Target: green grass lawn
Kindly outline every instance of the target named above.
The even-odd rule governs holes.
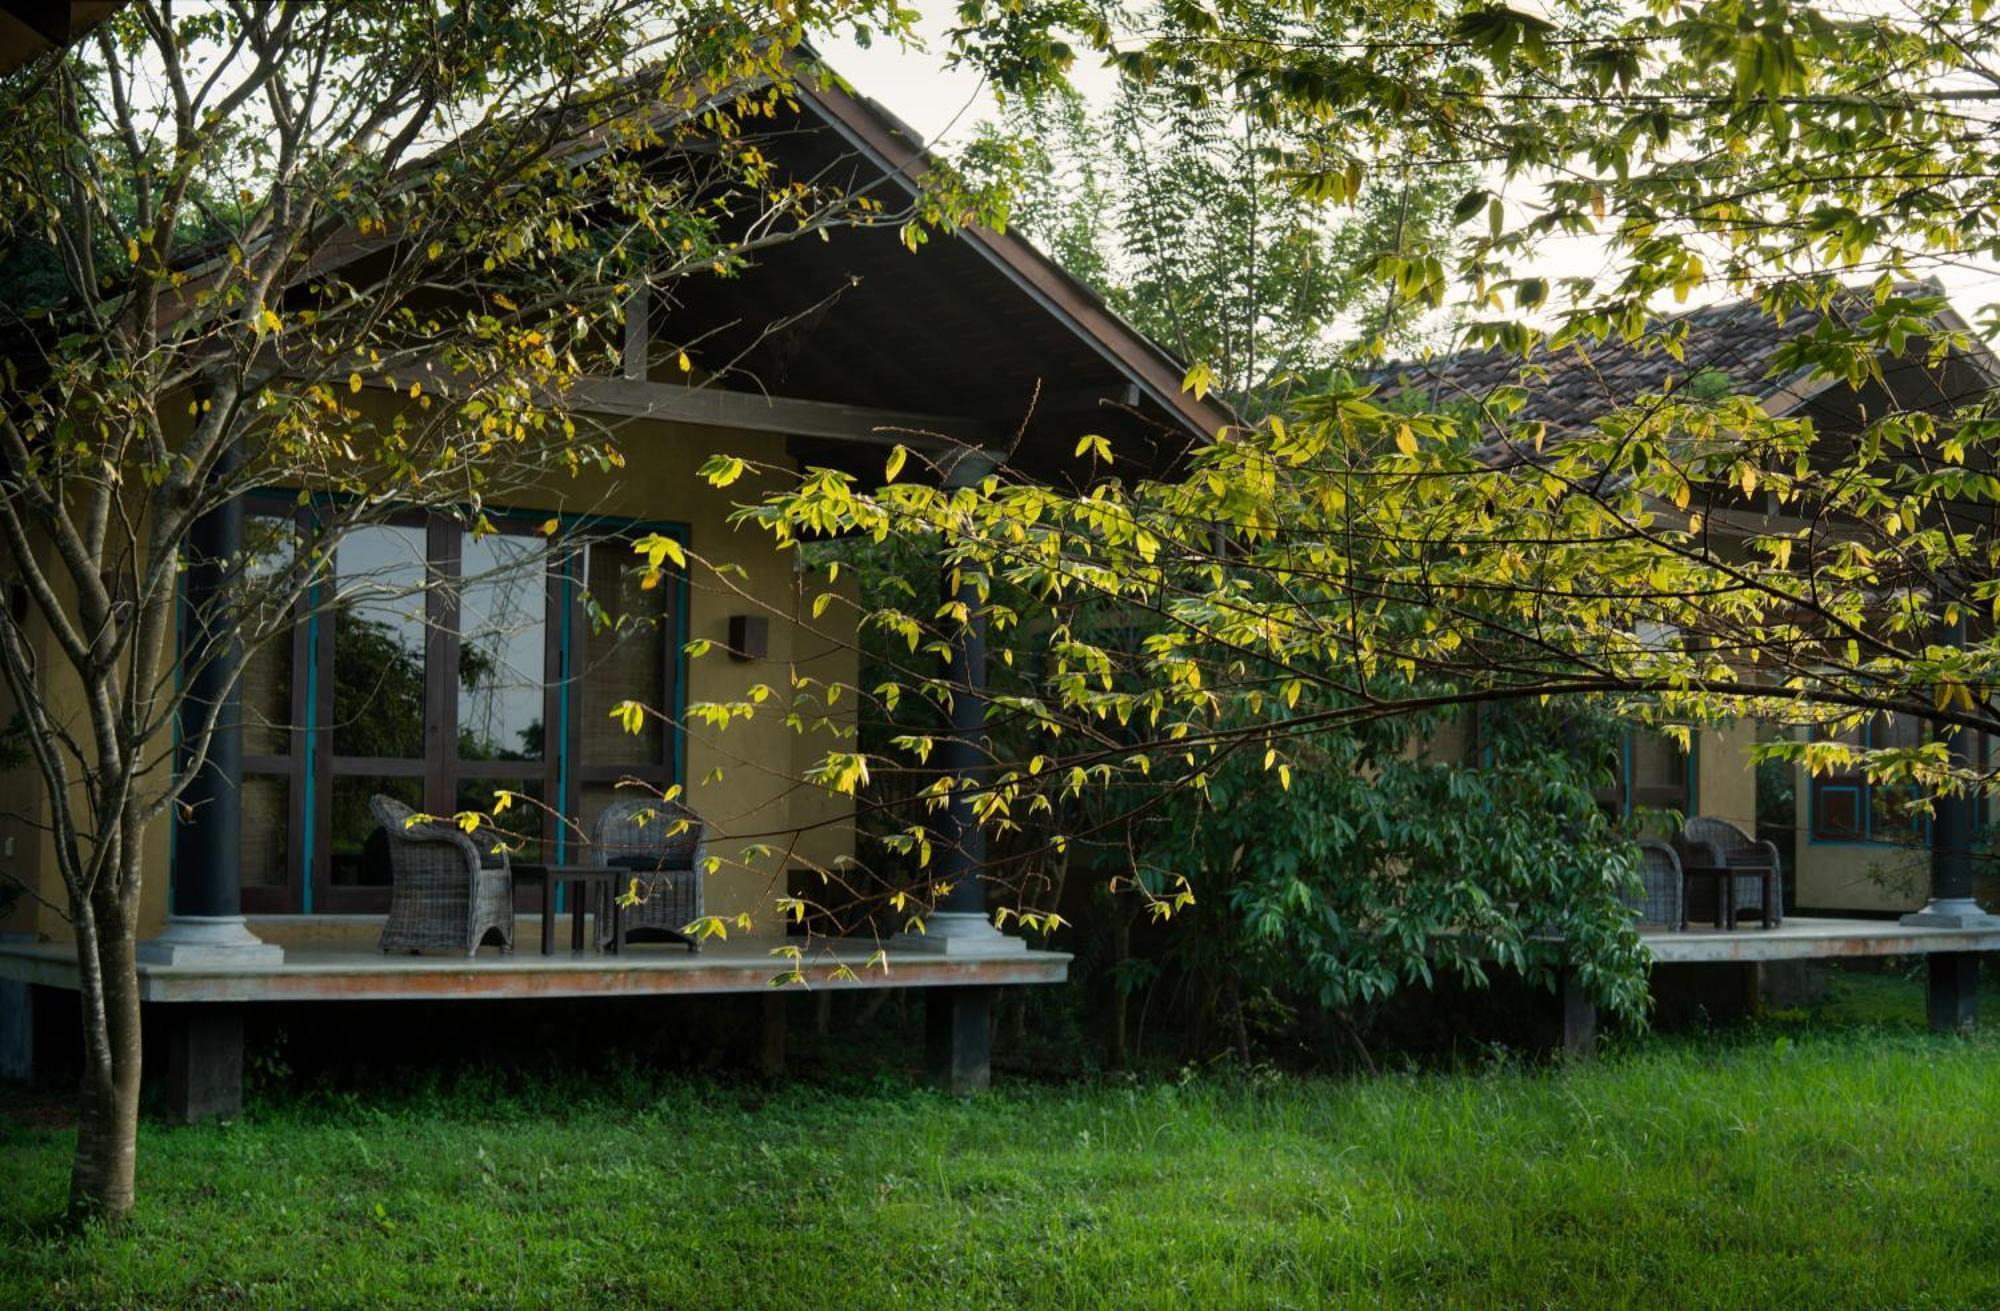
[[[29,1114],[40,1103],[0,1102],[0,1306],[840,1306],[1496,1306],[1994,1307],[2000,1299],[2000,1043],[1820,1021],[1622,1044],[1592,1066],[1328,1080],[1249,1077],[1077,1085],[1007,1083],[970,1103],[914,1090],[902,1078],[761,1086],[630,1075],[589,1095],[566,1085],[462,1082],[393,1104],[351,1095],[259,1103],[237,1124],[143,1130],[140,1216],[121,1233],[65,1236],[53,1229],[72,1135]]]

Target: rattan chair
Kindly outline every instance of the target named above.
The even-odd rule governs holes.
[[[1771,872],[1768,882],[1758,873],[1729,879],[1733,915],[1752,913],[1763,919],[1766,927],[1775,927],[1783,921],[1782,864],[1777,847],[1771,841],[1755,839],[1732,823],[1720,819],[1698,816],[1687,818],[1674,842],[1683,865]]]
[[[391,905],[379,944],[382,952],[436,949],[461,950],[474,957],[489,935],[498,933],[502,954],[511,954],[514,915],[509,862],[504,851],[484,852],[471,836],[449,823],[410,823],[415,811],[396,799],[378,794],[370,800],[370,809],[386,837],[392,876]]]
[[[1641,858],[1641,885],[1638,890],[1627,893],[1623,899],[1641,923],[1658,924],[1675,930],[1682,926],[1684,889],[1680,861],[1673,847],[1666,842],[1655,840],[1642,840],[1637,844]]]
[[[682,930],[703,916],[706,833],[702,821],[679,802],[624,797],[609,804],[594,824],[591,864],[630,869],[639,884],[639,902],[623,908],[622,923],[628,942],[641,934],[686,944],[696,954],[701,944]],[[612,929],[608,906],[599,905],[596,936],[600,947],[610,940]],[[623,895],[630,885],[614,889],[611,895]]]

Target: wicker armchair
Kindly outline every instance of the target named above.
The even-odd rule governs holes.
[[[1782,923],[1782,866],[1778,850],[1772,842],[1754,838],[1726,820],[1698,816],[1688,818],[1674,841],[1683,864],[1705,867],[1771,871],[1769,905],[1765,905],[1765,879],[1749,876],[1728,879],[1735,914],[1751,913],[1760,917],[1768,928]]]
[[[590,862],[600,866],[628,868],[639,882],[641,901],[622,910],[623,927],[628,941],[641,934],[684,943],[696,954],[701,944],[681,930],[704,915],[703,888],[707,839],[702,821],[681,803],[644,799],[618,799],[609,804],[595,822]],[[601,912],[596,919],[599,947],[611,939],[611,915]],[[686,827],[675,833],[676,821],[687,820]]]
[[[381,794],[370,800],[370,809],[386,836],[392,874],[391,907],[379,943],[382,952],[434,949],[463,950],[468,957],[475,956],[489,934],[498,933],[502,954],[511,954],[514,915],[510,869],[505,852],[483,853],[471,837],[454,826],[432,822],[410,824],[414,812],[402,802]]]
[[[1672,846],[1665,842],[1656,840],[1642,840],[1637,844],[1641,855],[1641,886],[1638,891],[1627,894],[1624,899],[1641,923],[1659,924],[1675,930],[1682,927],[1684,890],[1680,859]]]

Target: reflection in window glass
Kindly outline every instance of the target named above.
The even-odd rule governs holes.
[[[371,525],[353,529],[342,538],[336,552],[337,599],[334,620],[334,683],[333,748],[336,755],[413,759],[423,754],[425,655],[425,530],[417,526]]]
[[[290,779],[284,775],[245,775],[241,787],[242,822],[241,879],[245,886],[284,886],[289,881]]]
[[[264,585],[294,565],[297,549],[297,527],[291,515],[248,515],[245,530],[246,557],[245,572],[251,596],[264,603],[258,612],[249,616],[245,627],[253,634],[271,633],[265,641],[247,648],[240,678],[244,751],[253,755],[287,755],[291,750],[293,653],[289,615],[292,600],[290,587]]]
[[[543,859],[544,812],[539,804],[543,799],[543,784],[539,778],[480,778],[460,778],[455,801],[456,812],[475,812],[492,817],[496,791],[504,789],[516,795],[508,810],[497,817],[497,832],[483,824],[472,836],[483,853],[502,841],[511,848],[510,860],[535,864]]]
[[[1916,841],[1925,834],[1925,816],[1915,808],[1922,797],[1921,787],[1911,782],[1871,782],[1867,786],[1869,810],[1869,834],[1873,839],[1887,841]],[[1874,748],[1914,748],[1922,745],[1928,735],[1925,721],[1909,716],[1892,716],[1874,721],[1870,728],[1869,743]]]
[[[1812,778],[1812,835],[1815,840],[1919,843],[1926,840],[1927,818],[1915,808],[1922,795],[1918,785],[1908,782],[1886,782],[1870,779],[1858,764]],[[1922,744],[1928,731],[1924,720],[1911,716],[1877,718],[1859,729],[1821,736],[1828,740],[1871,749],[1915,747]]]
[[[543,716],[547,611],[546,544],[539,538],[493,533],[477,540],[469,535],[463,539],[458,592],[459,669],[458,704],[458,755],[461,760],[542,760],[545,752]]]
[[[370,798],[379,793],[390,796],[417,810],[422,810],[422,780],[412,777],[382,777],[350,776],[333,778],[331,790],[330,836],[331,880],[337,886],[388,886],[392,880],[386,839],[369,808]]]
[[[640,734],[629,734],[611,715],[613,706],[632,699],[659,709],[664,703],[670,633],[665,631],[668,583],[647,591],[640,585],[645,569],[626,542],[608,542],[591,545],[585,560],[585,587],[604,615],[603,620],[587,620],[579,647],[581,761],[604,765],[656,765],[662,762],[665,749],[664,727],[657,717],[649,715]]]
[[[1851,784],[1824,786],[1820,788],[1815,811],[1815,836],[1827,839],[1859,839],[1862,835],[1859,807],[1860,787]]]
[[[1686,758],[1676,741],[1664,733],[1635,731],[1632,736],[1632,781],[1635,788],[1651,792],[1684,791],[1686,782]]]

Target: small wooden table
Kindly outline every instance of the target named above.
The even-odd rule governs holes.
[[[1698,878],[1712,880],[1716,896],[1715,927],[1733,932],[1737,928],[1733,881],[1737,878],[1758,878],[1761,882],[1762,928],[1768,930],[1777,927],[1776,905],[1779,873],[1776,869],[1762,865],[1734,866],[1715,866],[1683,864],[1683,893],[1681,929],[1686,930],[1688,923],[1687,906],[1692,885]]]
[[[581,955],[585,948],[585,920],[589,889],[599,885],[606,889],[611,918],[609,954],[622,953],[624,935],[622,909],[617,900],[617,890],[629,877],[629,871],[594,865],[558,864],[518,864],[512,870],[515,879],[542,884],[541,928],[541,955],[554,955],[554,930],[555,904],[562,884],[570,884],[574,898],[571,913],[571,949],[573,954]]]

